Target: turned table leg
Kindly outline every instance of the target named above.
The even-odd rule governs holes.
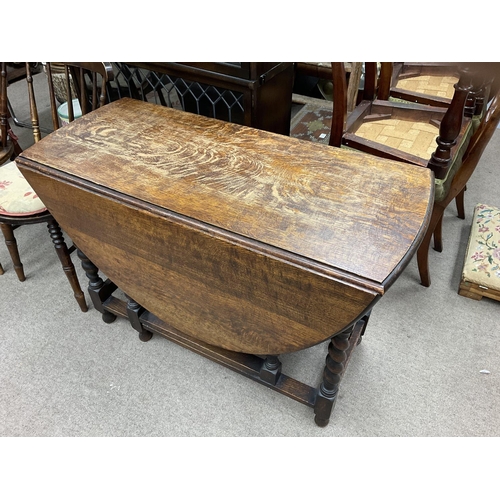
[[[107,286],[98,274],[98,269],[86,256],[81,250],[77,248],[77,254],[81,261],[82,266],[89,281],[88,289],[89,295],[95,308],[102,314],[102,318],[105,323],[111,323],[116,319],[116,315],[106,310],[103,305],[104,302],[116,288],[116,286],[110,283]]]
[[[153,334],[149,331],[145,330],[140,320],[140,316],[145,310],[143,307],[129,296],[125,294],[126,298],[128,299],[127,306],[127,315],[130,322],[132,326],[135,330],[139,332],[139,339],[144,342],[148,341],[152,338]]]
[[[260,378],[265,381],[275,386],[281,374],[282,366],[281,362],[277,356],[269,355],[263,361],[260,371]]]
[[[327,425],[332,411],[335,405],[340,383],[345,366],[346,356],[346,351],[349,346],[349,339],[355,326],[333,337],[330,342],[323,375],[323,379],[320,385],[314,408],[315,415],[315,421],[318,426],[323,427]]]

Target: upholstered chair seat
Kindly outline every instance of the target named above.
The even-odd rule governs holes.
[[[46,211],[46,207],[26,180],[19,170],[14,162],[10,162],[0,167],[0,214],[14,217],[19,216],[35,215]]]

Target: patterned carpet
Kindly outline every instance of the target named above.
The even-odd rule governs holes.
[[[305,99],[301,97],[295,99],[294,106],[296,110],[291,122],[291,130],[290,135],[293,137],[310,141],[328,144],[330,135],[331,123],[333,111],[333,104],[329,101],[318,99]]]

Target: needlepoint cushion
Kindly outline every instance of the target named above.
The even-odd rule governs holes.
[[[13,161],[0,167],[0,215],[17,216],[21,216],[32,215],[46,211],[45,206],[32,188],[21,173]]]
[[[465,261],[462,279],[490,289],[500,290],[500,209],[495,207],[483,204],[479,204],[475,207],[472,226]]]

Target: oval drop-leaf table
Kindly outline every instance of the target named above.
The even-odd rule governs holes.
[[[107,322],[118,316],[128,317],[144,341],[156,332],[314,408],[317,425],[327,425],[349,354],[364,332],[371,308],[404,269],[418,247],[429,220],[434,180],[429,170],[225,122],[127,98],[105,106],[52,133],[20,155],[16,163],[47,207],[76,245],[89,281],[89,293],[96,308]],[[330,339],[323,381],[317,390],[282,374],[278,355],[304,349]],[[124,302],[112,294],[118,287],[129,300]],[[108,279],[99,278],[99,269]]]

